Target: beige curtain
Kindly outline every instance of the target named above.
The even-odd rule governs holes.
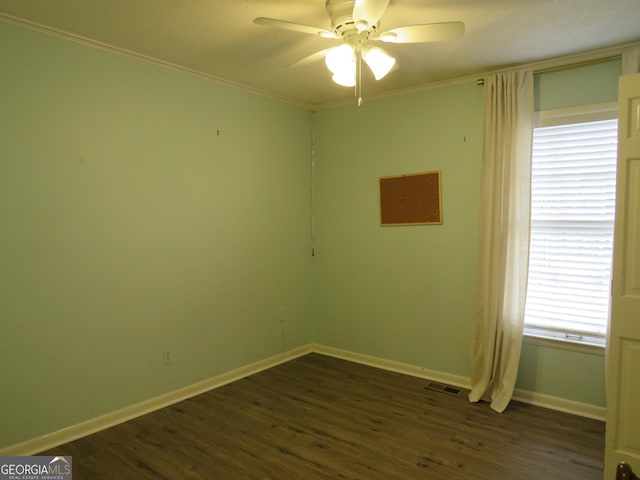
[[[636,49],[622,53],[622,73],[623,75],[639,73],[640,71],[640,48],[636,48]]]
[[[476,279],[476,295],[470,353],[471,392],[468,400],[475,402],[482,400],[490,401],[492,409],[502,413],[511,399],[515,386],[522,343],[523,322],[527,283],[530,221],[531,159],[533,124],[533,75],[531,71],[521,71],[494,75],[484,80],[484,142],[480,207],[479,243]]]

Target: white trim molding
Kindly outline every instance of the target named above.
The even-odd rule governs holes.
[[[606,407],[599,406],[570,400],[520,389],[516,389],[513,396],[513,400],[562,412],[605,422],[606,411]]]
[[[257,95],[308,109],[312,109],[313,105],[300,102],[252,87],[183,66],[159,59],[123,48],[108,44],[92,39],[17,17],[4,13],[0,13],[0,21],[58,37],[69,41],[100,50],[120,55],[165,68],[178,72],[200,78],[219,84]]]
[[[447,384],[466,389],[470,389],[470,379],[466,377],[439,371],[429,369],[413,365],[349,351],[322,345],[314,344],[312,348],[313,352],[361,364],[425,379]]]
[[[534,119],[536,127],[544,127],[562,125],[572,123],[581,123],[617,119],[618,115],[618,106],[616,101],[612,102],[606,102],[595,104],[583,105],[557,109],[543,110],[536,111]]]
[[[0,449],[0,456],[32,455],[72,441],[125,422],[241,379],[310,353],[316,353],[394,372],[447,384],[466,389],[470,389],[470,381],[468,377],[429,369],[405,363],[318,344],[308,344],[297,348],[215,376],[205,380],[79,423],[17,444]],[[550,409],[594,419],[604,421],[606,411],[604,407],[583,403],[543,394],[517,389],[514,393],[514,400]]]
[[[348,351],[321,345],[314,345],[312,350],[317,353],[335,357],[395,372],[448,384],[466,389],[470,389],[470,381],[468,377],[432,370],[412,365]],[[606,408],[601,406],[589,404],[520,389],[515,389],[513,400],[550,409],[601,421],[605,421]]]
[[[564,350],[593,355],[604,356],[606,350],[604,345],[596,345],[589,343],[569,341],[558,338],[553,338],[533,335],[525,331],[523,339],[523,343],[533,345]]]
[[[167,393],[79,423],[11,446],[0,449],[0,456],[17,456],[32,455],[86,436],[122,423],[171,405],[284,363],[301,356],[311,353],[311,345],[307,345],[264,359]]]

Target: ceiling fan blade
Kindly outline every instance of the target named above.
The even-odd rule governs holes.
[[[412,43],[433,42],[455,40],[462,37],[465,30],[465,26],[463,22],[447,22],[443,23],[437,23],[399,27],[379,34],[370,38],[374,40],[379,40],[392,43]]]
[[[294,31],[321,36],[325,38],[338,38],[334,32],[320,28],[286,21],[263,17],[254,18],[254,23],[265,26],[270,27]]]
[[[301,59],[288,66],[289,68],[293,68],[307,65],[320,60],[324,59],[328,50],[329,49],[325,49],[317,52]]]
[[[355,0],[353,12],[352,16],[357,28],[362,31],[377,24],[387,7],[390,0]]]

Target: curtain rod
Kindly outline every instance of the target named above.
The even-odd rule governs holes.
[[[536,70],[533,71],[533,75],[538,74],[546,73],[568,69],[583,66],[595,64],[621,58],[621,55],[611,55],[611,56],[600,58],[582,61],[569,64],[549,67]],[[476,84],[480,86],[484,85],[484,78],[480,78],[476,80]]]

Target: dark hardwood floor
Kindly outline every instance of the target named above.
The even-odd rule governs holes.
[[[373,368],[317,354],[311,354],[109,429],[42,453],[46,455],[73,455],[74,480],[172,479],[358,479],[375,480],[379,479],[602,480],[605,423],[515,402],[502,414],[494,413],[487,404],[469,404],[464,390],[458,397],[425,389],[425,380]]]

